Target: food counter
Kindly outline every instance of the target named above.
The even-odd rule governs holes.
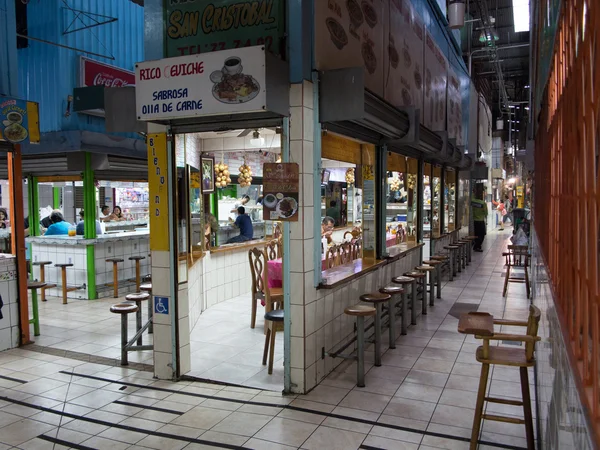
[[[130,281],[135,278],[135,262],[128,259],[133,256],[143,256],[146,258],[140,261],[141,273],[142,277],[150,272],[149,243],[149,233],[148,229],[136,231],[101,235],[94,239],[86,239],[81,236],[70,237],[66,236],[30,237],[25,240],[31,247],[31,262],[42,261],[52,261],[52,264],[45,267],[46,283],[61,285],[61,271],[53,265],[59,263],[72,263],[73,267],[67,268],[67,285],[79,288],[68,293],[68,298],[83,299],[93,298],[93,293],[89,292],[88,279],[88,271],[93,270],[95,275],[97,298],[112,297],[112,286],[105,286],[113,281],[113,264],[104,261],[109,258],[119,258],[125,260],[118,264],[119,296],[135,292],[135,283]],[[95,267],[87,268],[87,248],[90,244],[94,246],[95,260]],[[60,286],[46,291],[48,296],[61,296]],[[39,266],[34,266],[34,278],[39,280]]]
[[[148,225],[148,219],[137,219],[139,220],[116,221],[104,222],[105,232],[110,233],[124,231],[133,231],[138,228],[146,228]]]
[[[20,322],[18,302],[18,289],[16,259],[13,255],[2,254],[0,257],[0,296],[1,300],[0,313],[0,351],[18,347],[20,334]]]

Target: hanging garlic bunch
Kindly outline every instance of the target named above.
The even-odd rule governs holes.
[[[389,183],[390,185],[390,191],[396,192],[400,190],[401,184],[400,179],[396,177],[393,177]]]
[[[240,165],[239,171],[238,184],[242,187],[248,187],[251,185],[252,179],[252,171],[251,167],[247,164],[246,160],[244,158],[244,163],[241,167]]]
[[[346,170],[345,177],[346,181],[348,185],[353,185],[355,182],[355,169],[353,168],[349,168]]]
[[[416,187],[416,175],[412,174],[408,174],[408,179],[407,177],[408,185],[408,189],[410,190],[414,190]]]
[[[227,186],[231,181],[229,169],[228,165],[223,163],[223,159],[221,163],[215,165],[215,181],[216,179],[215,186],[218,188],[223,188]]]

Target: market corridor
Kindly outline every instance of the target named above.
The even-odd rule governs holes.
[[[27,347],[0,352],[0,448],[42,449],[47,448],[173,449],[220,448],[287,449],[356,449],[360,448],[419,449],[467,449],[479,376],[480,366],[475,360],[476,341],[456,332],[460,313],[476,310],[490,312],[497,317],[526,318],[528,306],[524,285],[511,284],[506,300],[502,298],[503,266],[502,253],[511,231],[488,233],[483,253],[473,255],[473,262],[458,278],[444,286],[441,300],[397,341],[397,348],[384,353],[382,367],[368,367],[365,388],[355,388],[355,369],[344,363],[308,395],[283,397],[277,392],[185,381],[176,383],[154,380],[151,372],[109,366],[31,351]],[[483,422],[480,449],[525,447],[524,426]],[[495,395],[519,398],[518,371],[495,367],[491,374],[490,392]],[[519,407],[496,405],[494,411],[519,417],[522,413]]]

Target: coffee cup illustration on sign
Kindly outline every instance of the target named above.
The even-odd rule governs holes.
[[[230,57],[225,60],[224,66],[222,70],[225,73],[229,75],[234,75],[238,74],[242,72],[243,68],[241,64],[241,59],[238,57]]]

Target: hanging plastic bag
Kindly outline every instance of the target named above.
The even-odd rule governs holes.
[[[510,238],[513,245],[523,246],[527,246],[528,244],[528,239],[527,235],[521,226],[519,228],[515,234]]]

